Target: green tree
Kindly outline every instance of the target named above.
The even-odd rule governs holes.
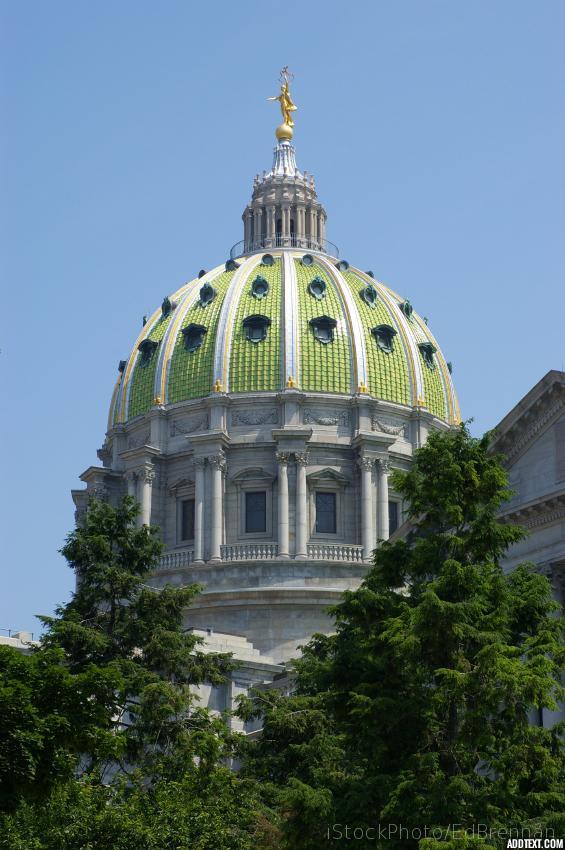
[[[504,827],[551,817],[562,810],[563,762],[559,728],[543,729],[528,722],[541,707],[554,708],[562,693],[560,685],[563,657],[562,627],[547,579],[526,564],[505,576],[499,562],[510,545],[523,537],[523,530],[499,521],[496,511],[509,496],[506,475],[499,458],[488,452],[489,437],[475,440],[464,426],[446,433],[434,433],[416,454],[411,472],[394,474],[394,489],[407,500],[413,529],[407,541],[383,544],[376,552],[374,565],[358,590],[346,593],[343,602],[334,608],[336,635],[315,638],[296,667],[294,705],[280,697],[265,707],[265,736],[249,760],[249,772],[275,784],[272,797],[282,813],[289,849],[311,848],[326,833],[328,821],[365,828],[381,824],[401,824],[409,829],[480,823]],[[241,706],[245,713],[261,712],[261,694]],[[292,765],[283,752],[287,743],[296,748],[300,763]],[[386,847],[409,847],[411,842],[388,840]],[[325,846],[348,846],[347,840],[334,839]]]
[[[197,686],[203,683],[221,684],[233,666],[229,656],[203,653],[199,638],[183,628],[183,614],[198,592],[198,586],[153,588],[148,583],[161,551],[157,528],[136,527],[137,504],[127,497],[116,507],[93,500],[83,523],[70,534],[62,551],[77,576],[76,590],[68,604],[59,608],[53,617],[41,617],[46,630],[39,647],[26,657],[7,647],[0,652],[0,784],[0,846],[76,850],[95,848],[166,848],[180,846],[186,838],[194,848],[248,848],[256,818],[252,792],[228,768],[238,742],[223,718],[212,714],[198,703]]]

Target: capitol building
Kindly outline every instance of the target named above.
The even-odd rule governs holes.
[[[86,487],[72,491],[79,521],[91,496],[115,503],[126,493],[138,499],[141,507],[139,522],[160,526],[165,551],[151,582],[157,587],[200,583],[204,590],[186,614],[186,626],[202,634],[210,648],[232,651],[242,665],[231,686],[244,688],[254,681],[270,681],[313,633],[332,629],[326,609],[339,601],[343,590],[358,586],[370,564],[373,550],[403,522],[405,506],[389,484],[392,469],[408,470],[414,452],[433,429],[448,429],[461,421],[450,367],[427,321],[406,296],[379,282],[371,270],[360,269],[327,240],[328,218],[311,173],[299,170],[293,141],[293,103],[284,73],[279,98],[283,120],[277,131],[271,169],[254,179],[250,199],[243,211],[243,238],[212,267],[172,292],[156,292],[157,310],[147,317],[127,356],[119,364],[99,466],[90,467],[80,476]]]

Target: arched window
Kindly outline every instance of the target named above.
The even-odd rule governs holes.
[[[186,328],[182,329],[182,332],[186,349],[190,352],[193,353],[199,349],[203,345],[204,336],[207,332],[207,328],[198,324],[191,323]]]
[[[142,366],[146,366],[151,360],[153,354],[159,345],[158,341],[147,339],[145,339],[139,344],[138,349],[141,353],[140,364]]]
[[[379,348],[386,353],[392,353],[394,349],[394,338],[397,332],[391,325],[382,324],[370,329],[373,335]]]
[[[212,287],[210,283],[206,282],[200,289],[200,303],[203,308],[212,302],[216,296],[216,290]]]
[[[323,344],[327,344],[332,342],[334,338],[334,331],[337,325],[337,321],[330,317],[324,315],[310,320],[310,324],[313,330],[314,335],[317,340]]]
[[[243,325],[246,337],[247,340],[253,343],[258,343],[266,339],[269,326],[271,325],[271,321],[268,317],[261,315],[252,315],[243,320]]]
[[[419,343],[419,348],[425,363],[428,368],[433,369],[435,368],[434,356],[437,350],[433,344],[429,342]]]

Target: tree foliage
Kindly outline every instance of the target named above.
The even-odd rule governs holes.
[[[417,452],[411,472],[394,474],[394,489],[408,501],[413,529],[408,540],[384,544],[376,551],[374,564],[359,589],[346,593],[344,601],[333,609],[337,632],[331,637],[316,636],[296,666],[295,694],[289,699],[256,694],[241,704],[243,714],[264,713],[264,735],[248,756],[247,771],[262,780],[264,792],[280,811],[288,849],[305,850],[319,846],[331,823],[349,824],[363,828],[396,823],[410,828],[486,823],[493,827],[544,819],[562,810],[563,764],[559,728],[544,729],[529,722],[541,708],[554,709],[561,694],[560,680],[563,658],[562,626],[547,579],[525,564],[506,576],[499,563],[509,546],[523,537],[522,530],[497,519],[497,510],[509,496],[506,475],[499,458],[488,452],[488,437],[475,440],[464,426],[454,431],[431,434],[426,445]],[[346,839],[336,839],[323,846],[348,846]],[[404,839],[397,846],[410,847]]]
[[[70,533],[62,552],[77,575],[76,590],[70,602],[50,617],[42,617],[46,630],[39,647],[29,655],[21,655],[11,648],[0,648],[0,799],[2,846],[78,850],[94,848],[165,848],[183,846],[198,848],[248,848],[256,818],[252,793],[227,767],[235,751],[236,740],[223,717],[215,716],[199,704],[197,687],[203,683],[221,684],[233,665],[229,656],[203,653],[198,637],[182,628],[183,614],[198,592],[198,586],[153,588],[146,581],[155,568],[161,549],[157,529],[135,525],[137,506],[127,496],[118,507],[92,501],[83,524]]]

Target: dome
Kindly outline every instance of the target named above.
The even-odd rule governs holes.
[[[168,295],[144,326],[127,361],[123,362],[111,405],[109,427],[148,413],[153,405],[175,405],[219,391],[231,394],[270,393],[293,387],[306,392],[352,396],[360,393],[407,408],[424,408],[443,423],[456,424],[460,418],[449,367],[425,319],[412,309],[410,302],[367,273],[323,252],[288,249],[261,251],[228,262],[195,279]]]

